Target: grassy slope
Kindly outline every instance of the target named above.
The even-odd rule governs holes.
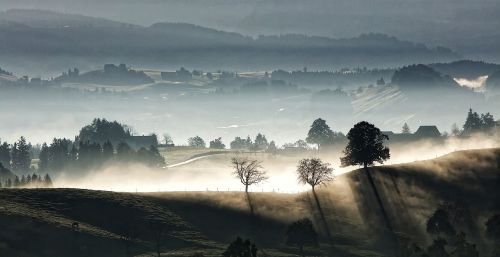
[[[219,255],[225,245],[237,235],[254,238],[267,255],[280,256],[291,255],[293,251],[283,246],[284,236],[287,223],[302,217],[311,217],[321,234],[325,235],[325,228],[310,193],[298,194],[252,193],[250,199],[256,215],[251,219],[248,204],[243,194],[238,192],[209,192],[130,194],[70,189],[20,190],[0,190],[0,256],[107,256],[125,256],[125,242],[119,238],[128,231],[134,231],[138,238],[132,247],[133,254],[144,254],[153,251],[149,219],[160,220],[172,226],[173,233],[165,240],[164,251],[171,255],[180,256],[202,251],[209,255]],[[405,235],[422,244],[426,244],[428,240],[425,234],[425,221],[440,203],[453,202],[466,206],[469,211],[461,227],[481,249],[485,249],[487,242],[484,238],[484,221],[491,213],[500,211],[500,200],[496,184],[499,178],[500,149],[488,149],[458,152],[433,160],[393,166],[376,167],[371,170],[394,229],[399,235]],[[385,228],[364,171],[359,170],[338,177],[331,185],[319,191],[319,198],[334,242],[339,250],[347,256],[375,256],[382,252]],[[76,233],[70,226],[75,221],[79,222],[80,230]],[[324,242],[321,249],[328,248]]]

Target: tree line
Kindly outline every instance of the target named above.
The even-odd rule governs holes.
[[[3,182],[0,182],[0,188],[49,188],[53,186],[52,180],[49,174],[47,174],[44,176],[33,173],[32,175],[28,174],[29,175],[22,175],[20,179],[19,176],[15,175],[14,179],[9,178]]]
[[[101,145],[100,143],[87,141],[85,142],[80,141],[78,144],[67,139],[54,139],[50,145],[43,143],[39,156],[39,170],[44,171],[59,172],[68,169],[72,169],[87,170],[99,167],[112,162],[123,163],[138,162],[154,167],[161,167],[165,166],[165,160],[155,145],[151,145],[148,149],[142,147],[136,151],[124,142],[120,142],[116,147],[108,140]]]

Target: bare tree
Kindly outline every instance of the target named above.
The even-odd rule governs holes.
[[[268,179],[260,161],[256,160],[252,160],[247,158],[232,158],[232,165],[234,169],[233,173],[241,182],[245,187],[245,192],[248,193],[248,187],[252,185],[260,183]]]
[[[314,192],[316,186],[326,183],[333,180],[333,168],[331,168],[329,163],[324,163],[318,158],[312,158],[310,159],[304,159],[300,161],[297,169],[298,177],[299,182],[303,184],[307,184],[311,185],[313,192]]]
[[[153,237],[155,246],[155,250],[157,254],[158,257],[162,256],[161,255],[161,249],[162,243],[166,235],[169,228],[169,226],[162,221],[157,219],[153,219],[149,221],[149,227]]]
[[[304,159],[300,161],[297,168],[298,178],[299,182],[303,184],[307,184],[311,185],[312,189],[313,196],[317,206],[324,228],[326,235],[329,240],[331,245],[333,246],[333,242],[329,227],[318,197],[315,191],[315,187],[326,183],[333,180],[333,168],[331,168],[329,163],[324,163],[318,158],[312,158],[310,159]]]

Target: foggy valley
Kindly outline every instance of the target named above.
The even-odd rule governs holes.
[[[500,251],[500,63],[499,4],[494,1],[420,1],[233,0],[147,0],[143,1],[93,0],[0,0],[0,256],[30,257],[79,256],[285,257],[306,256],[361,257],[499,257]]]

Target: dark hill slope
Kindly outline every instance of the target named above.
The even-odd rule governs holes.
[[[263,256],[293,256],[298,253],[284,246],[284,235],[287,223],[303,217],[311,217],[322,238],[321,249],[310,255],[326,254],[328,247],[325,239],[326,229],[330,231],[339,256],[390,256],[386,245],[388,232],[364,170],[358,170],[339,176],[332,184],[318,191],[319,198],[326,222],[326,227],[310,193],[296,194],[252,193],[249,198],[255,214],[252,218],[244,194],[237,192],[191,192],[135,194],[68,189],[32,190],[0,190],[0,242],[0,255],[15,256],[124,256],[127,244],[133,254],[153,253],[154,249],[151,226],[162,222],[169,228],[169,238],[164,241],[163,252],[176,256],[186,256],[200,250],[208,256],[219,256],[224,246],[237,235],[253,238],[263,250]],[[497,188],[499,182],[500,148],[457,152],[432,160],[397,165],[369,168],[394,232],[400,238],[406,238],[426,246],[430,239],[425,232],[425,222],[438,206],[445,204],[449,210],[461,210],[461,218],[453,221],[457,229],[463,230],[471,241],[477,244],[482,253],[488,253],[488,242],[484,237],[484,221],[493,214],[500,211],[500,200]],[[128,244],[124,239],[132,230],[136,236],[136,243]],[[75,233],[70,225],[78,221],[80,229]]]

